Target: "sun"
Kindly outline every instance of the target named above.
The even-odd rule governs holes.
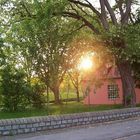
[[[92,68],[93,64],[93,62],[91,58],[89,57],[83,57],[80,62],[79,68],[85,70],[90,70]]]

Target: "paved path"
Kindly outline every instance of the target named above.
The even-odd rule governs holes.
[[[46,132],[44,132],[33,134],[24,135],[20,136],[12,137],[8,137],[0,138],[0,140],[140,140],[140,118],[135,119],[137,120],[129,120],[122,122],[117,122],[109,124],[104,124],[96,126],[89,126],[84,128],[80,128],[68,129],[56,132],[56,133],[54,132],[49,134]]]

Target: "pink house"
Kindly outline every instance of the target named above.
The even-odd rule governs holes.
[[[84,78],[83,82],[84,92],[85,93],[84,104],[100,105],[103,104],[122,104],[123,98],[122,83],[121,78],[119,72],[116,67],[111,67],[110,70],[103,71],[97,72],[93,76],[97,77],[102,81],[98,86],[94,84],[97,84],[94,82],[96,78],[93,81],[91,78],[92,76],[90,75],[90,79],[89,77]],[[139,103],[140,103],[140,88],[135,88],[136,94],[136,102]],[[97,80],[96,81],[97,83]]]

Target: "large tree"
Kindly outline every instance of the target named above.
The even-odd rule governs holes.
[[[131,13],[133,12],[134,14],[134,11],[132,11],[132,5],[133,7],[135,3],[136,5],[136,1],[130,0],[116,0],[112,1],[104,0],[100,0],[95,2],[90,0],[67,0],[67,4],[69,5],[65,6],[65,11],[63,12],[63,16],[73,18],[80,22],[82,25],[86,26],[93,31],[94,34],[98,35],[98,37],[102,38],[104,42],[105,46],[109,47],[110,49],[113,53],[115,58],[116,64],[117,65],[120,72],[122,78],[122,82],[124,97],[124,105],[127,106],[129,105],[134,106],[136,105],[136,98],[135,93],[134,80],[131,74],[132,70],[130,62],[130,59],[128,59],[127,55],[122,55],[128,52],[126,51],[129,47],[128,43],[126,39],[125,31],[121,31],[125,29],[124,28],[133,22],[133,17]],[[133,45],[132,47],[131,45],[131,51],[132,49]]]
[[[21,65],[26,69],[27,76],[28,80],[33,75],[37,76],[53,91],[55,99],[55,103],[60,103],[59,92],[59,88],[65,74],[69,66],[68,64],[70,59],[69,54],[71,48],[68,45],[69,41],[71,41],[73,35],[80,27],[75,26],[76,22],[75,21],[62,18],[60,15],[54,14],[54,12],[59,13],[63,8],[61,1],[55,1],[51,0],[41,1],[36,0],[32,1],[25,0],[25,1],[19,0],[21,1],[17,1],[11,0],[13,1],[7,1],[2,3],[3,13],[7,22],[2,21],[3,23],[8,29],[4,28],[7,33],[5,33],[7,40],[8,44],[17,51],[18,50],[19,55],[23,60]],[[59,3],[59,9],[57,7]]]
[[[126,30],[128,30],[127,26],[134,22],[134,14],[132,14],[132,7],[136,2],[136,0],[113,0],[109,2],[108,0],[99,0],[98,2],[92,3],[95,1],[87,0],[60,0],[56,1],[52,0],[47,0],[39,1],[41,0],[27,1],[29,0],[23,1],[7,0],[3,0],[0,2],[4,5],[1,8],[1,13],[0,17],[1,21],[6,23],[9,27],[8,34],[9,30],[13,32],[12,36],[14,43],[18,38],[18,40],[23,43],[19,43],[23,45],[29,46],[29,51],[34,59],[33,63],[37,66],[38,70],[42,70],[43,69],[38,67],[42,66],[47,68],[47,65],[42,64],[46,60],[50,60],[51,56],[45,57],[45,52],[49,51],[44,46],[53,46],[54,50],[59,50],[59,53],[54,53],[57,55],[52,55],[53,59],[51,59],[55,62],[55,60],[59,60],[59,54],[62,50],[59,48],[66,46],[61,41],[68,37],[61,34],[59,38],[57,33],[63,30],[65,35],[66,32],[70,32],[70,24],[66,26],[62,29],[64,25],[60,23],[60,26],[58,27],[59,23],[57,19],[61,19],[67,23],[68,19],[64,17],[69,17],[77,20],[75,23],[77,25],[82,24],[77,28],[80,29],[86,26],[99,38],[103,40],[104,46],[109,48],[114,55],[115,60],[120,72],[122,78],[124,97],[124,106],[130,105],[135,106],[136,102],[135,92],[134,87],[134,80],[131,74],[132,71],[130,58],[127,54],[133,53],[133,45],[130,45],[127,37]],[[17,38],[17,27],[21,22],[24,28],[19,28],[21,32],[20,36]],[[55,74],[58,72],[54,67],[55,65],[58,69],[63,68],[53,64],[51,63],[54,70],[56,71]],[[137,44],[139,44],[139,40],[137,38]],[[61,12],[63,17],[60,17]],[[134,37],[132,41],[135,41]],[[45,74],[46,69],[43,73]],[[14,29],[13,26],[10,25],[14,25]],[[78,29],[74,29],[74,31]],[[57,36],[58,38],[54,38]]]

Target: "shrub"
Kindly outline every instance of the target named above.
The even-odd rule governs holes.
[[[4,109],[11,111],[15,111],[25,108],[27,104],[25,85],[26,85],[25,76],[24,72],[11,67],[12,66],[7,66],[2,70],[1,77],[1,93],[3,97],[3,101]]]
[[[45,104],[45,98],[44,94],[45,90],[46,89],[44,84],[42,82],[38,82],[36,83],[32,83],[31,86],[31,91],[29,95],[30,100],[33,106],[33,107],[38,108],[42,108]]]

